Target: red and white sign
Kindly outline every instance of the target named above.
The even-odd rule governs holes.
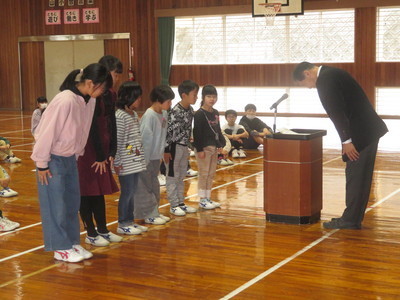
[[[45,13],[45,21],[46,25],[60,25],[61,23],[61,11],[59,10],[46,10]]]
[[[64,24],[78,24],[80,23],[79,14],[79,9],[65,9],[64,12]]]
[[[100,22],[99,17],[99,8],[84,8],[86,9],[82,9],[82,17],[83,23],[98,23]]]

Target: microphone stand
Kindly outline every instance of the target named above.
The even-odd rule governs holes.
[[[276,133],[276,125],[277,111],[277,107],[276,105],[274,112],[274,120],[273,129],[273,133]]]

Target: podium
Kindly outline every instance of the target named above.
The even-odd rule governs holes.
[[[266,219],[271,222],[275,222],[295,224],[310,224],[319,221],[322,207],[322,137],[326,135],[326,130],[291,129],[298,134],[288,134],[276,133],[265,138],[264,141],[264,210],[266,213]]]

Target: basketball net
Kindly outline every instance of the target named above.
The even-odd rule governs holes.
[[[258,5],[264,6],[264,14],[266,22],[266,26],[273,26],[276,15],[281,9],[281,3],[261,3]]]

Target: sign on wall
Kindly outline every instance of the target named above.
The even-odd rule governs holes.
[[[46,25],[57,25],[61,24],[61,11],[59,10],[46,10],[45,13],[45,19]]]
[[[64,24],[78,24],[80,23],[79,16],[79,9],[65,9],[64,12]]]
[[[98,23],[100,22],[99,17],[99,8],[89,8],[85,9],[82,9],[82,13],[83,23]]]

